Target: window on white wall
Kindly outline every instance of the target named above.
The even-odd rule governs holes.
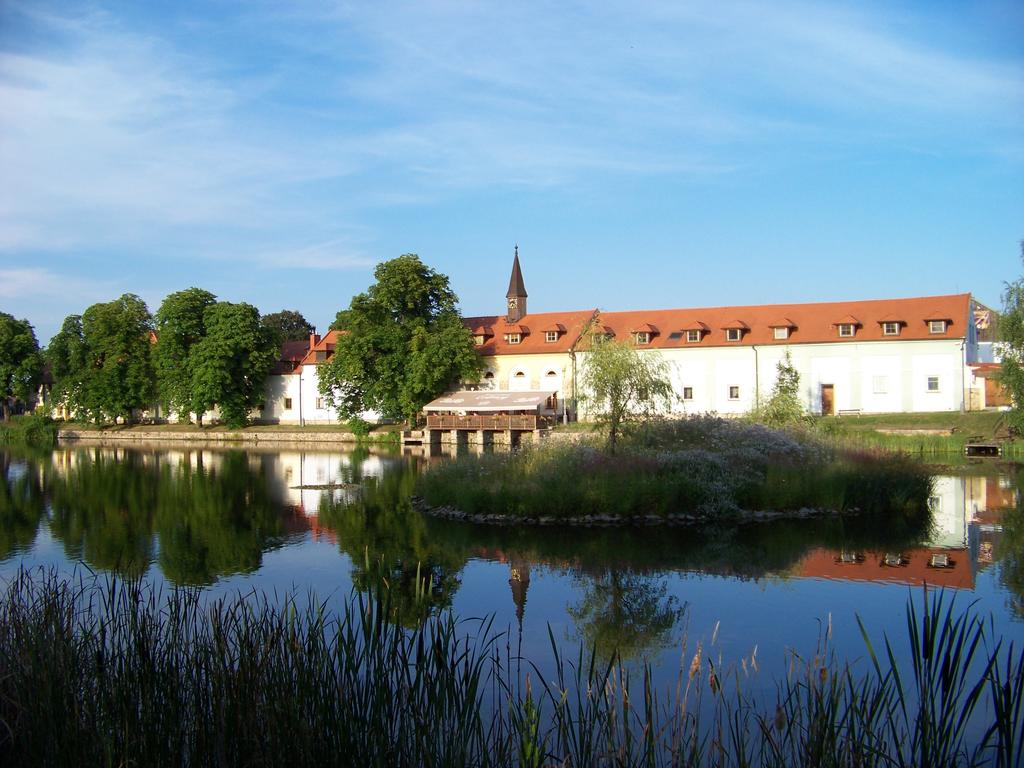
[[[693,387],[683,387],[683,400],[693,400]]]
[[[317,396],[315,403],[315,409],[320,410],[324,409],[324,402],[322,398],[318,397]]]
[[[928,376],[927,379],[927,392],[940,392],[939,383],[939,376]]]
[[[292,408],[292,398],[286,398],[288,397],[284,398],[284,410],[291,410]]]
[[[740,390],[739,386],[729,386],[729,400],[739,400],[739,394]]]
[[[873,376],[873,394],[888,394],[888,377],[884,375]]]

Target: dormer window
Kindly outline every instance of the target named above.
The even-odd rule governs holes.
[[[721,326],[725,331],[727,342],[736,342],[741,341],[745,332],[749,331],[749,327],[743,320],[735,319]]]
[[[941,334],[946,332],[947,328],[947,320],[928,320],[929,328],[929,332],[932,334]]]
[[[773,327],[773,338],[776,340],[786,340],[789,336],[789,327]]]
[[[554,343],[558,341],[559,335],[557,331],[545,331],[545,343]]]
[[[519,333],[510,333],[505,336],[506,340],[509,344],[520,344],[523,336]]]
[[[882,323],[882,331],[884,336],[898,336],[900,332],[900,323],[893,321],[887,321]]]
[[[480,346],[484,344],[485,340],[485,337],[481,335],[474,335],[474,342],[476,346]]]
[[[699,343],[701,340],[702,334],[700,330],[692,330],[686,330],[686,343]]]
[[[645,345],[650,343],[651,336],[650,332],[644,331],[639,331],[634,333],[634,337],[636,345]]]
[[[838,333],[839,337],[846,338],[855,337],[855,325],[852,323],[842,323],[838,325]]]

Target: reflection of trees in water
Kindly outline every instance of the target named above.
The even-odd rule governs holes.
[[[267,475],[262,462],[252,463],[243,451],[218,454],[218,461],[207,466],[197,457],[195,462],[166,459],[166,455],[126,451],[115,454],[100,449],[76,454],[77,461],[65,472],[47,469],[46,489],[51,506],[50,529],[60,539],[69,558],[80,559],[97,568],[129,576],[142,575],[156,556],[164,575],[175,584],[207,585],[223,575],[254,571],[261,565],[263,552],[283,543],[284,525],[279,507],[271,500]],[[159,551],[157,555],[154,533],[159,534]]]
[[[581,574],[577,580],[583,595],[576,604],[568,607],[568,612],[575,622],[579,639],[601,659],[607,661],[617,653],[623,660],[649,656],[670,646],[674,641],[674,630],[685,609],[675,596],[667,594],[667,584],[663,579],[626,571],[606,570],[593,575]]]
[[[62,542],[65,553],[70,559],[82,560],[94,567],[132,577],[141,576],[148,568],[154,556],[153,514],[158,498],[156,485],[140,454],[129,452],[117,457],[103,450],[80,451],[75,465],[63,473],[50,466],[46,468],[46,489],[51,511],[49,525],[52,534]]]
[[[9,455],[0,450],[0,562],[16,552],[29,548],[35,540],[39,525],[45,510],[45,506],[41,483],[33,465],[29,465],[29,471],[13,473]]]
[[[465,554],[436,530],[437,526],[411,508],[410,501],[416,474],[407,470],[386,472],[383,477],[368,477],[363,482],[361,493],[354,501],[334,500],[326,493],[320,505],[319,523],[337,533],[340,549],[352,560],[352,584],[359,590],[389,602],[394,620],[404,626],[415,626],[437,610],[451,605],[452,598],[460,583],[459,577],[466,560]]]
[[[1000,580],[1010,594],[1009,600],[1011,609],[1018,616],[1024,617],[1024,498],[1018,497],[1016,505],[1005,510],[1001,518],[1002,532],[997,540],[996,557],[999,561]],[[1016,487],[1020,489],[1024,488],[1024,469],[1016,474]]]
[[[280,508],[270,496],[270,481],[263,461],[251,463],[247,454],[239,450],[224,454],[216,466],[209,468],[187,465],[160,468],[157,478],[159,492],[155,520],[160,542],[159,564],[166,577],[174,583],[198,585],[213,583],[217,578],[228,574],[254,571],[261,567],[263,552],[281,546],[285,539],[285,528]]]

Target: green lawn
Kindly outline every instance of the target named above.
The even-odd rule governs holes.
[[[1004,437],[1006,411],[975,411],[969,412],[904,413],[861,415],[863,416],[834,416],[821,418],[819,425],[827,431],[841,432],[875,431],[885,429],[897,429],[948,430],[967,436],[978,436],[989,438],[999,435]]]

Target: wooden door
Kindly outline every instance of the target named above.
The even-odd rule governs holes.
[[[834,385],[830,384],[821,384],[821,411],[822,415],[834,415]]]
[[[989,378],[985,378],[985,403],[986,407],[992,407],[1007,406],[1012,403],[1005,390],[996,379]]]

